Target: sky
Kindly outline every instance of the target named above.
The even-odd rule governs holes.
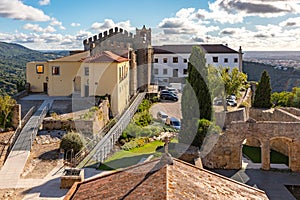
[[[300,51],[300,0],[212,0],[208,1],[202,0],[129,0],[125,1],[117,0],[82,0],[78,1],[72,0],[0,0],[0,42],[6,42],[17,43],[29,48],[37,50],[79,50],[83,49],[82,41],[92,36],[114,27],[120,27],[135,34],[135,28],[140,28],[144,25],[152,30],[152,45],[175,44],[199,44],[203,43],[218,44],[226,44],[237,51],[241,45],[244,51]]]

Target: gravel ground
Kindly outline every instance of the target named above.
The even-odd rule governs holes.
[[[150,111],[151,115],[152,113],[153,118],[157,119],[157,112],[162,111],[166,113],[169,117],[174,117],[180,120],[182,118],[181,109],[181,93],[178,93],[178,98],[180,99],[176,102],[167,100],[162,100],[162,101],[151,106]]]

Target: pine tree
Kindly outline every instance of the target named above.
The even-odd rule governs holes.
[[[205,54],[200,47],[194,46],[192,50],[189,60],[188,67],[188,76],[186,80],[186,85],[183,91],[182,98],[181,109],[182,107],[182,117],[183,115],[181,130],[179,137],[180,142],[200,147],[202,143],[205,136],[203,132],[198,132],[199,126],[199,119],[211,120],[212,116],[212,108],[211,95],[208,86],[208,80],[207,76],[208,74],[208,70],[206,65]],[[195,140],[195,138],[202,138],[202,140]],[[200,136],[198,135],[203,133],[204,135]]]
[[[256,89],[254,98],[253,107],[258,108],[271,108],[272,105],[271,100],[271,93],[270,78],[269,74],[265,71],[264,71],[261,76],[260,80]]]

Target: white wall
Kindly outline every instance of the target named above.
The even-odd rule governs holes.
[[[173,77],[173,69],[178,69],[178,77],[187,77],[187,74],[184,74],[183,69],[187,69],[188,63],[184,63],[182,59],[187,59],[187,62],[190,55],[191,54],[154,54],[153,67],[153,71],[152,71],[154,78],[154,82],[158,79],[162,80],[163,79],[167,79],[171,77]],[[210,64],[216,67],[221,66],[225,67],[229,67],[231,69],[235,68],[234,67],[238,68],[239,66],[239,62],[241,62],[239,59],[239,54],[237,53],[232,54],[226,53],[228,54],[205,54],[206,62],[206,64]],[[173,63],[173,57],[178,57],[178,63]],[[218,62],[213,62],[213,57],[218,57]],[[168,73],[167,74],[163,74],[163,69],[167,69]],[[164,63],[163,61],[164,57],[168,59],[167,63]],[[226,59],[227,57],[228,61],[226,64],[224,61],[225,57]],[[238,62],[235,63],[233,59],[237,58]],[[158,63],[154,63],[154,62],[156,58],[158,59]],[[155,69],[158,69],[158,74],[155,74]]]

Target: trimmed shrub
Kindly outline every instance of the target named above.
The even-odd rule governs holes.
[[[127,143],[122,146],[122,150],[128,151],[135,148],[144,146],[145,144],[149,143],[149,138],[136,138]]]
[[[63,136],[61,140],[60,147],[62,149],[67,153],[67,152],[72,150],[73,148],[74,155],[80,151],[83,147],[84,143],[83,140],[79,134],[80,133],[70,132]]]

